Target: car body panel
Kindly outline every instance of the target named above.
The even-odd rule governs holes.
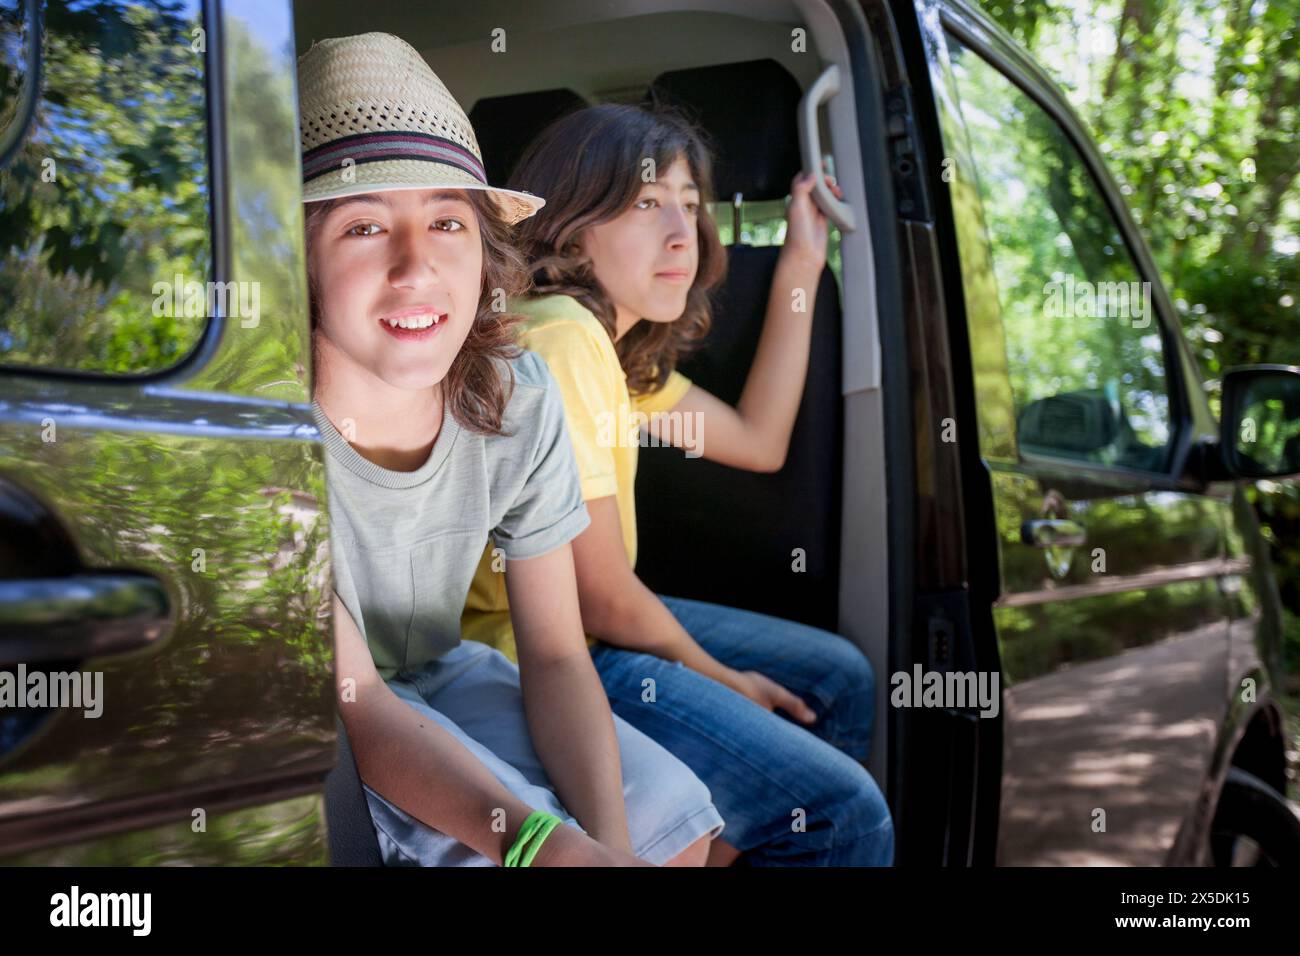
[[[323,781],[334,760],[336,739],[329,595],[331,587],[323,453],[309,407],[309,354],[290,4],[283,2],[228,2],[206,5],[214,274],[198,278],[260,284],[260,318],[214,315],[203,341],[181,365],[157,375],[119,378],[17,371],[0,372],[0,476],[37,500],[72,543],[77,563],[92,572],[129,570],[161,581],[170,611],[166,635],[141,651],[68,665],[103,675],[101,716],[61,710],[48,715],[0,764],[0,856],[11,862],[107,861],[320,863],[325,859]],[[25,568],[11,565],[3,574],[18,579]]]

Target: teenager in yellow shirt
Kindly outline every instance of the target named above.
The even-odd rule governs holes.
[[[814,296],[825,262],[828,223],[811,201],[812,175],[802,174],[793,182],[786,237],[774,274],[763,332],[740,402],[733,408],[675,371],[676,359],[701,340],[709,325],[709,292],[725,275],[725,253],[704,204],[710,196],[711,162],[698,133],[675,114],[608,104],[572,113],[545,130],[520,161],[510,185],[548,197],[540,213],[521,224],[515,235],[533,270],[536,294],[511,306],[526,316],[520,343],[542,355],[559,385],[591,525],[572,542],[583,624],[612,709],[690,766],[706,784],[727,826],[711,850],[710,863],[726,865],[742,852],[751,865],[888,865],[893,859],[893,827],[880,789],[863,766],[872,732],[874,673],[861,651],[839,635],[754,612],[655,594],[637,578],[634,486],[640,430],[717,462],[753,471],[776,471],[784,462],[807,371]],[[512,651],[501,554],[490,540],[478,567],[462,622],[463,635]],[[806,290],[806,312],[790,307],[796,288]],[[667,502],[659,519],[674,520]]]

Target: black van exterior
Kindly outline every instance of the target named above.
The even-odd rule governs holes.
[[[1225,861],[1253,824],[1241,810],[1243,790],[1271,792],[1252,842],[1269,842],[1272,861],[1295,860],[1296,820],[1280,797],[1285,779],[1283,716],[1276,698],[1280,615],[1266,549],[1238,478],[1254,476],[1233,463],[1240,430],[1238,389],[1269,372],[1249,369],[1226,378],[1222,429],[1210,414],[1204,388],[1150,255],[1095,147],[1054,83],[986,17],[964,2],[897,4],[877,18],[887,72],[899,73],[888,100],[905,120],[891,145],[894,192],[911,200],[896,207],[910,321],[905,337],[918,396],[913,426],[916,496],[914,553],[915,617],[901,667],[996,670],[1002,677],[1003,709],[994,722],[967,711],[936,716],[898,712],[892,740],[899,747],[931,758],[905,760],[890,777],[908,860],[951,863],[1176,865]],[[1016,277],[998,268],[1037,214],[1070,241],[1079,278],[1130,279],[1147,297],[1127,314],[1051,314],[1050,274],[1035,276],[1038,313],[1013,328]],[[1090,321],[1103,359],[1146,404],[1146,435],[1124,420],[1127,402],[1088,391],[1034,394],[1033,369],[1018,375],[1017,360],[1076,345]],[[999,107],[1028,131],[1020,140],[1008,126],[978,128]],[[1045,140],[1041,154],[1016,156],[1005,140],[1023,148]],[[1291,391],[1296,370],[1276,370]],[[945,420],[960,439],[944,441]]]

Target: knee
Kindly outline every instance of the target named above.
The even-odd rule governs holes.
[[[844,638],[845,647],[840,664],[841,671],[846,677],[848,686],[852,692],[873,701],[876,681],[874,670],[868,658],[854,645]]]
[[[870,699],[874,697],[876,678],[874,670],[867,656],[849,639],[831,632],[822,632],[823,639],[817,644],[817,652],[825,672],[831,679],[825,681],[824,686],[829,690],[833,689],[838,696]]]
[[[861,765],[854,762],[839,775],[831,792],[831,808],[829,813],[835,842],[841,844],[872,837],[879,839],[887,838],[891,848],[893,835],[892,818],[884,796],[874,779]]]
[[[678,854],[666,862],[664,866],[681,867],[704,867],[709,856],[712,839],[710,834],[705,834]]]
[[[876,822],[875,828],[866,831],[865,835],[858,839],[860,848],[856,854],[859,865],[888,867],[893,864],[895,839],[892,819],[887,806],[881,796],[879,813],[870,818]]]
[[[781,842],[791,848],[798,859],[815,861],[817,865],[852,866],[887,866],[892,863],[894,838],[892,819],[884,796],[869,773],[852,759],[842,754],[843,759],[823,767],[817,777],[818,789],[807,794],[805,805],[807,810],[802,827],[794,831],[797,835]],[[777,854],[784,859],[784,849]]]
[[[835,680],[825,685],[829,692],[828,713],[838,730],[837,736],[845,737],[845,741],[836,741],[837,745],[860,741],[863,746],[867,746],[874,722],[876,678],[871,662],[853,645],[841,637],[832,664]],[[855,756],[865,760],[865,755],[852,747]]]
[[[846,864],[865,867],[888,867],[894,864],[894,832],[891,818],[886,814],[876,828],[867,832],[850,843],[842,844],[838,847]]]
[[[720,822],[709,788],[685,763],[656,745],[635,749],[624,762],[626,805],[629,828],[635,850],[640,856],[644,848],[653,846],[663,840],[675,843],[678,832],[689,827],[698,832],[702,821]],[[668,861],[656,854],[652,862],[676,866],[703,866],[709,854],[710,834],[706,833]]]
[[[689,825],[696,826],[701,815],[706,814],[713,816],[715,812],[709,790],[693,773],[673,785],[659,795],[664,801],[660,809],[671,808],[671,814],[662,815],[651,831],[656,839],[673,829]],[[703,867],[707,865],[714,833],[710,830],[699,837],[679,853],[667,860],[661,865],[677,867]],[[684,819],[690,823],[681,821],[681,808],[693,808]],[[633,832],[634,845],[639,836]],[[669,822],[669,816],[673,817],[673,822]]]

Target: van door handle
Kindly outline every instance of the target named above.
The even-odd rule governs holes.
[[[169,631],[169,603],[163,585],[155,578],[144,574],[120,573],[99,574],[87,572],[62,577],[0,580],[0,667],[21,663],[74,661],[128,652],[157,643]]]
[[[1021,527],[1021,539],[1023,543],[1040,548],[1064,548],[1081,546],[1086,540],[1086,530],[1081,524],[1070,519],[1054,518],[1045,518],[1024,521]]]

